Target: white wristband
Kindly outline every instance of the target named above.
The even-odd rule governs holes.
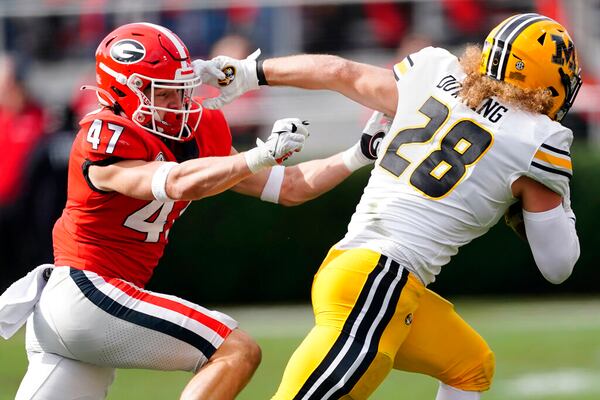
[[[153,195],[155,199],[161,202],[171,202],[176,201],[169,197],[166,191],[166,185],[168,176],[172,168],[179,164],[175,162],[164,162],[158,168],[153,175],[152,180],[151,187]]]
[[[364,156],[361,150],[360,141],[353,146],[342,153],[343,162],[348,169],[353,172],[369,164],[373,163],[373,161]]]
[[[284,166],[277,165],[277,166],[272,167],[267,181],[264,187],[260,197],[261,201],[271,202],[277,204],[279,197],[284,178],[285,170]]]

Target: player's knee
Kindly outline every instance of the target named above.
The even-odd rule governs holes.
[[[481,364],[482,372],[481,377],[483,389],[481,390],[488,390],[491,386],[493,379],[495,371],[495,356],[489,347],[486,353],[482,355]]]
[[[477,390],[481,391],[488,390],[491,386],[495,371],[495,355],[488,346],[484,351],[480,352],[477,360],[476,361],[476,366],[473,375],[472,381],[472,385],[476,386]]]
[[[458,376],[445,380],[441,380],[446,384],[455,388],[468,391],[487,391],[491,386],[495,370],[495,357],[493,352],[486,345],[486,347],[470,358],[467,363],[467,367]]]
[[[243,354],[244,360],[250,367],[251,365],[252,371],[257,369],[262,359],[262,352],[260,347],[252,338],[245,343],[244,348]]]
[[[219,355],[219,351],[223,356],[236,360],[234,361],[238,366],[245,365],[249,370],[253,371],[257,368],[261,361],[262,355],[260,347],[252,337],[246,333],[238,329],[236,329],[229,335],[219,350],[215,355]]]

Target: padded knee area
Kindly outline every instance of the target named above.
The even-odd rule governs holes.
[[[488,390],[491,386],[495,370],[495,358],[494,354],[490,349],[486,347],[485,351],[480,352],[477,357],[473,357],[465,362],[466,367],[462,373],[452,377],[440,377],[442,382],[452,387],[467,391],[483,391]]]

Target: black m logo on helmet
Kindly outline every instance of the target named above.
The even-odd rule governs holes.
[[[130,39],[125,39],[117,42],[111,47],[110,51],[110,55],[112,59],[119,63],[126,64],[132,64],[137,62],[143,59],[146,53],[144,46],[140,42]]]
[[[572,71],[574,68],[574,59],[573,61],[574,53],[574,48],[572,43],[569,43],[569,46],[566,45],[563,38],[558,35],[551,35],[552,39],[555,43],[556,47],[556,53],[552,57],[552,62],[561,66],[566,64]]]

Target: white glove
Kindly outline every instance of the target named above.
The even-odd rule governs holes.
[[[307,128],[308,122],[295,118],[288,118],[278,120],[274,123],[271,134],[264,143],[258,138],[256,147],[244,153],[247,165],[250,170],[255,173],[266,167],[273,166],[281,163],[295,152],[299,152],[303,147],[305,141],[309,134]]]
[[[207,60],[197,59],[192,62],[192,65],[195,75],[201,77],[203,83],[208,83],[209,80],[222,80],[226,77],[225,73],[218,68],[216,63],[211,60]]]
[[[347,150],[342,154],[345,165],[350,171],[354,171],[362,167],[372,163],[377,159],[380,145],[384,137],[388,132],[393,120],[381,112],[374,111],[363,129],[363,133],[360,140],[353,146]]]
[[[201,77],[203,82],[209,85],[220,89],[221,93],[218,97],[203,100],[203,106],[209,109],[217,109],[231,102],[245,93],[259,88],[259,83],[257,75],[257,59],[260,54],[260,49],[258,49],[244,60],[239,60],[225,56],[218,56],[209,61],[201,60],[197,60],[192,62],[195,74]]]

